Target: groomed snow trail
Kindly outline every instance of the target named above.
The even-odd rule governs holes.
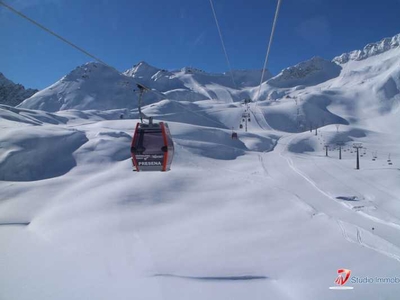
[[[293,159],[296,156],[288,151],[288,146],[295,140],[304,136],[308,133],[303,134],[289,135],[280,139],[274,151],[262,154],[263,158],[260,161],[267,174],[267,180],[282,189],[295,195],[317,211],[326,215],[339,224],[345,238],[350,241],[355,241],[362,246],[371,249],[396,260],[400,263],[400,241],[398,237],[400,236],[400,227],[396,224],[381,219],[352,209],[344,205],[329,193],[325,191],[323,186],[319,186],[310,178],[296,166]],[[349,232],[356,227],[357,238],[348,238]],[[372,228],[380,229],[372,232]],[[367,237],[364,239],[360,238],[363,236]],[[283,159],[286,163],[281,163]]]

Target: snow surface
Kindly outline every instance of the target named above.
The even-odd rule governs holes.
[[[118,105],[101,98],[103,76],[110,78],[110,89],[117,80],[149,80],[138,68],[125,75],[109,69],[97,73],[95,63],[80,67],[53,86],[41,92],[43,98],[33,97],[18,107],[0,106],[0,269],[0,299],[289,299],[398,299],[400,283],[347,283],[353,290],[331,290],[340,268],[350,269],[352,278],[400,278],[400,163],[399,78],[400,49],[392,48],[362,60],[351,60],[341,65],[340,73],[322,82],[318,79],[275,87],[264,82],[261,101],[249,104],[250,119],[247,132],[238,129],[245,107],[233,86],[223,88],[222,83],[198,78],[211,76],[189,68],[153,78],[180,76],[174,95],[191,86],[197,95],[189,99],[169,98],[156,93],[147,93],[144,112],[169,123],[176,150],[171,172],[132,172],[129,149],[131,139],[138,117],[137,107],[114,90]],[[362,143],[359,171],[355,169],[355,152],[351,146],[356,142]],[[257,87],[249,85],[243,88],[251,98],[257,93]],[[341,161],[336,148],[338,142],[343,142]],[[239,140],[231,140],[232,127],[238,132]],[[88,99],[82,90],[92,90],[92,98]],[[59,104],[52,98],[61,91]],[[31,105],[48,111],[29,110]],[[325,157],[325,144],[330,152]],[[86,86],[84,80],[93,80]]]

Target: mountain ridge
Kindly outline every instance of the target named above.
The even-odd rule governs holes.
[[[376,88],[371,90],[372,94],[384,98],[397,99],[397,94],[399,90],[396,70],[392,69],[390,65],[397,62],[397,55],[392,55],[389,51],[399,48],[400,34],[390,38],[386,38],[378,42],[369,44],[362,50],[355,50],[337,57],[331,60],[315,57],[283,70],[275,76],[267,71],[264,81],[260,87],[261,70],[235,70],[231,73],[209,73],[195,68],[189,67],[171,71],[155,67],[142,60],[123,73],[99,63],[90,62],[78,67],[49,87],[39,92],[19,105],[23,108],[44,110],[54,112],[59,110],[74,109],[84,110],[89,109],[103,110],[125,108],[132,109],[137,107],[136,83],[138,82],[150,88],[153,92],[144,94],[144,103],[151,104],[163,99],[193,102],[207,100],[213,100],[223,103],[232,103],[241,101],[246,98],[255,99],[258,95],[260,100],[279,100],[296,90],[301,90],[333,81],[324,88],[342,85],[344,87],[353,85],[357,82],[368,82],[368,78],[380,76],[381,72],[380,64],[390,71],[385,78],[381,78]],[[366,65],[373,63],[369,59],[387,53],[392,63],[382,62],[375,62],[369,71],[354,65],[354,71],[343,65],[346,59],[360,62],[364,61]]]
[[[14,82],[7,78],[4,74],[0,72],[0,104],[4,104],[12,106],[16,106],[22,102],[26,99],[34,95],[39,90],[35,89],[29,89],[31,88],[26,89],[23,85],[14,83]]]
[[[396,48],[400,47],[400,33],[392,37],[387,37],[377,42],[367,44],[363,49],[359,50],[354,50],[340,55],[335,57],[332,61],[341,64],[347,63],[348,61],[353,60],[359,61],[385,52]]]

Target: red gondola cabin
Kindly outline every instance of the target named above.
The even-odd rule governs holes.
[[[174,147],[173,142],[167,123],[162,122],[149,124],[138,123],[132,140],[131,149],[132,162],[136,171],[169,171],[171,165],[174,153]]]

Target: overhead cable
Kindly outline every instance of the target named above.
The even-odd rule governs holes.
[[[264,77],[267,64],[271,46],[274,34],[278,16],[281,2],[281,0],[278,0],[274,19],[270,37],[267,49],[267,51],[263,67],[262,72],[261,79],[257,95],[256,100],[256,104],[259,99],[261,91],[261,89]]]
[[[96,61],[119,72],[116,68],[108,64],[94,55],[90,53],[82,48],[71,42],[66,39],[43,25],[32,19],[22,13],[9,5],[0,0],[0,5],[4,6],[5,7],[17,15],[27,20],[43,30],[54,36],[62,41],[68,45],[72,47],[91,58],[92,58]],[[158,93],[151,89],[146,87],[149,91],[157,95],[161,94],[162,96],[166,98],[166,96],[160,92]],[[136,78],[135,80],[136,83],[142,85],[140,86],[145,86],[142,84],[137,82]]]
[[[223,39],[219,24],[214,7],[213,2],[214,1],[210,0],[210,3],[211,7],[214,17],[215,21],[218,31],[222,46],[225,56],[230,73],[231,77],[233,83],[235,88],[237,89],[237,86],[233,76],[233,74],[231,66],[226,49]]]
[[[101,63],[112,68],[114,68],[100,59],[93,55],[88,52],[82,48],[64,38],[58,34],[51,30],[47,28],[43,25],[30,18],[14,8],[7,4],[2,1],[0,1],[0,5],[2,5],[14,13],[27,20],[43,30],[47,32],[69,45],[88,56]]]

